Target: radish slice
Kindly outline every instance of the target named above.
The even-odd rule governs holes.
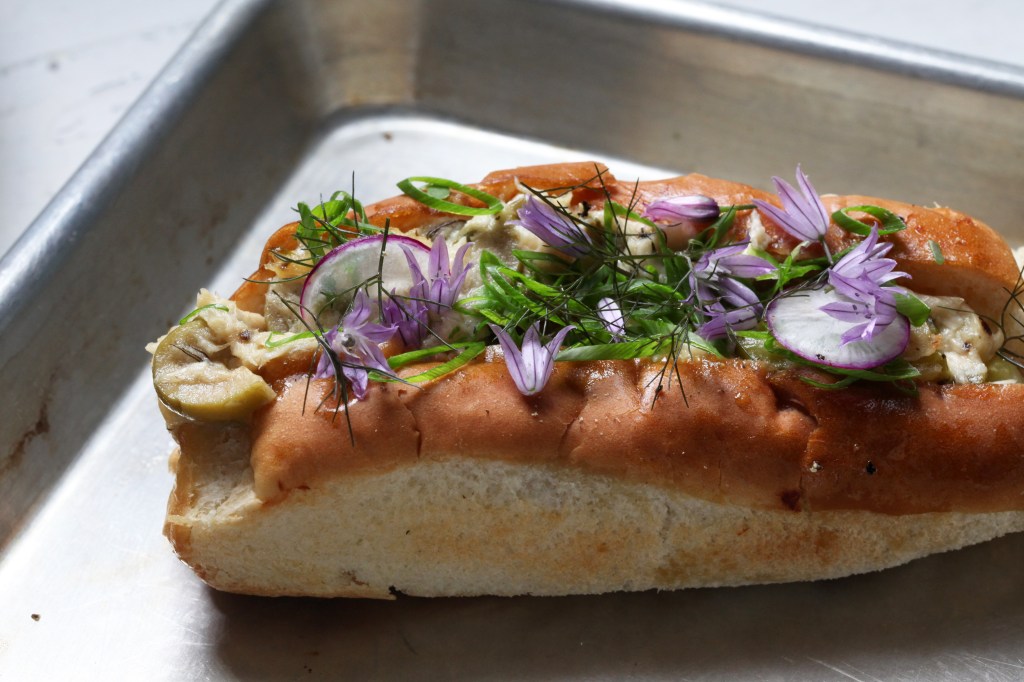
[[[870,341],[858,340],[842,345],[841,336],[859,323],[840,321],[819,308],[840,299],[834,291],[818,288],[798,292],[775,299],[766,309],[766,321],[777,343],[800,357],[822,365],[845,369],[870,369],[878,367],[900,356],[909,344],[910,324],[906,317],[900,315]]]
[[[423,272],[427,270],[431,248],[418,240],[403,236],[388,235],[382,259],[382,244],[385,235],[374,235],[351,240],[328,252],[310,272],[304,285],[300,298],[303,318],[311,324],[313,315],[319,316],[324,309],[330,307],[342,313],[351,300],[357,287],[380,274],[383,289],[389,292],[396,291],[400,294],[407,294],[413,283],[412,276],[403,246],[415,257]]]

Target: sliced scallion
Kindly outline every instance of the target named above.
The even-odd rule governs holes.
[[[904,220],[894,213],[882,207],[870,205],[861,205],[839,209],[832,214],[832,219],[837,225],[850,232],[863,236],[871,235],[872,226],[847,215],[851,211],[866,213],[878,219],[881,223],[878,227],[878,235],[884,235],[891,234],[906,229],[906,224]]]
[[[583,361],[606,360],[621,360],[648,357],[667,351],[671,346],[671,339],[639,339],[634,341],[616,343],[579,346],[563,349],[556,357],[556,361]]]
[[[272,332],[271,332],[264,344],[266,348],[276,348],[301,339],[310,338],[314,337],[313,331],[306,331],[298,333],[278,339],[273,338],[276,336],[283,336]]]
[[[467,364],[481,353],[486,347],[485,342],[472,342],[457,345],[463,349],[459,354],[445,362],[430,369],[415,375],[403,378],[402,381],[408,383],[420,383],[441,377]],[[388,363],[394,370],[398,367],[457,347],[454,344],[451,348],[445,347],[437,347],[427,350],[432,352],[415,351],[390,358]]]
[[[504,205],[500,199],[480,190],[447,179],[422,176],[408,177],[397,184],[398,188],[404,193],[419,202],[431,208],[448,213],[467,216],[486,215],[492,215],[498,213]],[[472,197],[484,203],[486,207],[472,207],[447,201],[438,196],[440,188],[445,188]],[[427,183],[426,191],[415,186],[414,182]]]
[[[930,307],[917,297],[909,293],[905,294],[899,293],[895,294],[897,312],[902,315],[908,318],[913,326],[921,326],[927,321],[931,313]]]
[[[178,321],[179,326],[183,326],[193,319],[203,311],[211,308],[227,312],[231,312],[227,306],[220,304],[207,304],[194,310]]]

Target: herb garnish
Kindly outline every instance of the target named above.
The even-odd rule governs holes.
[[[532,234],[543,243],[542,249],[510,248],[511,261],[485,249],[476,249],[476,263],[467,262],[468,242],[451,259],[444,238],[436,236],[426,264],[404,246],[389,249],[381,238],[377,275],[335,285],[347,295],[325,303],[339,323],[326,333],[315,318],[307,333],[317,336],[322,356],[313,376],[332,376],[362,399],[369,380],[395,381],[397,368],[437,357],[437,365],[403,381],[414,383],[433,379],[464,366],[495,341],[501,345],[514,382],[525,396],[542,391],[554,362],[659,358],[665,363],[657,389],[679,360],[697,355],[754,357],[813,368],[838,377],[834,383],[805,379],[823,388],[842,388],[856,381],[886,382],[910,392],[919,371],[899,357],[907,343],[907,330],[929,320],[929,306],[892,281],[904,276],[886,256],[892,245],[879,238],[906,228],[903,218],[884,208],[868,205],[843,208],[829,215],[808,177],[797,167],[797,187],[773,177],[782,207],[758,200],[751,205],[720,206],[710,197],[690,195],[657,199],[641,209],[636,191],[625,205],[612,199],[600,171],[580,185],[540,191],[526,186],[517,217],[506,224]],[[331,255],[346,243],[380,231],[368,221],[361,203],[341,191],[313,209],[299,203],[300,222],[295,236],[303,247],[296,261],[313,266]],[[498,220],[505,203],[479,189],[441,178],[411,177],[398,184],[403,192],[431,208],[474,220]],[[755,208],[801,243],[785,255],[769,252],[747,241],[729,241],[737,219]],[[863,239],[836,254],[831,253],[824,239],[832,223]],[[601,208],[565,202],[571,192],[597,186],[605,192]],[[799,314],[811,322],[793,336],[782,323],[789,300],[802,300]],[[396,258],[405,260],[409,284],[393,287],[384,273]],[[821,346],[793,340],[827,333],[835,336]],[[484,206],[469,206],[450,200],[453,192],[476,199]],[[378,353],[383,343],[398,344],[400,352],[388,359]],[[472,267],[480,280],[472,291],[462,290]],[[1024,285],[1011,299],[1023,310]],[[1003,348],[1001,356],[1020,363],[1021,356]],[[304,333],[268,344],[279,345],[308,334]],[[376,304],[363,292],[375,286]]]
[[[431,177],[410,177],[398,183],[398,187],[407,195],[429,207],[445,212],[463,216],[492,215],[501,210],[503,203],[500,199],[480,190],[446,179]],[[484,203],[485,207],[480,208],[468,206],[447,201],[448,193],[439,190],[451,190],[471,197]],[[427,183],[425,189],[416,188],[413,182],[420,182]]]
[[[209,309],[216,309],[225,312],[229,312],[229,308],[227,306],[220,304],[213,304],[211,303],[198,307],[179,320],[178,325],[182,326],[188,323],[203,311]]]

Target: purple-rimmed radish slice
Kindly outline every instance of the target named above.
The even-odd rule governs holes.
[[[776,341],[782,346],[800,357],[819,364],[842,369],[870,369],[878,367],[900,356],[909,344],[910,326],[908,319],[899,314],[891,324],[875,334],[871,341],[857,340],[843,345],[842,335],[859,323],[839,320],[820,309],[824,306],[837,301],[840,297],[834,291],[818,288],[798,291],[776,299],[766,308],[766,322]]]
[[[375,235],[354,239],[328,252],[309,273],[301,294],[302,313],[307,322],[311,322],[310,313],[318,316],[328,306],[342,314],[354,295],[356,288],[376,278],[379,271],[383,288],[387,292],[395,291],[404,295],[408,292],[413,282],[405,251],[413,254],[423,271],[427,270],[430,252],[427,245],[413,238],[389,234],[385,246],[384,235]],[[373,284],[370,294],[376,290]]]

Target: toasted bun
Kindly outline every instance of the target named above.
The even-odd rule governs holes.
[[[663,390],[655,402],[654,387],[664,364],[648,361],[559,362],[543,393],[530,397],[520,395],[499,358],[475,364],[422,387],[381,385],[364,400],[349,403],[347,419],[328,404],[313,413],[306,406],[322,404],[332,381],[295,378],[272,404],[257,414],[251,429],[255,497],[271,504],[286,498],[295,490],[315,490],[331,479],[380,472],[461,455],[530,465],[562,467],[677,491],[698,499],[774,511],[862,510],[896,515],[948,511],[1024,511],[1024,385],[924,385],[914,397],[884,387],[857,385],[841,391],[823,391],[805,383],[792,371],[771,372],[743,361],[703,359],[678,363],[681,391]]]
[[[169,504],[166,531],[180,556],[209,584],[221,590],[251,594],[392,598],[394,593],[423,596],[593,594],[612,591],[734,585],[833,578],[897,565],[932,553],[954,549],[1024,529],[1024,513],[976,513],[952,512],[900,515],[858,511],[797,512],[760,509],[697,498],[677,490],[553,463],[531,463],[458,455],[336,477],[268,504],[256,497],[243,433],[235,440],[192,435],[189,444],[204,447],[201,457],[189,456],[186,445],[178,465],[176,491]]]
[[[651,360],[560,363],[542,394],[524,398],[509,379],[499,352],[493,349],[484,358],[423,387],[374,383],[366,400],[338,406],[328,397],[329,381],[276,376],[277,399],[244,424],[219,425],[176,421],[173,430],[180,449],[165,531],[181,557],[214,587],[244,593],[388,598],[395,592],[419,595],[566,594],[832,578],[894,565],[1024,529],[1024,385],[922,385],[914,397],[877,384],[826,392],[803,381],[811,370],[778,369],[741,360],[696,359],[680,362],[669,372],[684,390],[657,390],[666,365]],[[880,205],[903,217],[908,229],[890,236],[895,257],[919,293],[962,296],[981,315],[997,321],[1019,274],[1010,249],[990,228],[962,214],[864,197],[823,197],[828,210],[866,204]],[[565,164],[492,173],[477,186],[505,200],[517,192],[517,182],[542,190],[573,189],[574,200],[599,205],[608,197],[641,207],[664,195],[699,193],[729,205],[776,199],[750,187],[695,175],[649,183],[620,183],[600,164]],[[367,208],[369,220],[404,230],[442,223],[447,216],[401,196]],[[733,230],[742,239],[753,220],[761,221],[774,252],[785,255],[796,244],[766,217],[749,210],[740,212]],[[271,279],[270,251],[294,247],[294,226],[286,226],[271,238],[254,281]],[[261,311],[266,287],[249,281],[233,297],[241,308]],[[848,236],[834,225],[826,239],[831,250],[846,247]],[[946,264],[936,264],[932,244],[939,245]]]

